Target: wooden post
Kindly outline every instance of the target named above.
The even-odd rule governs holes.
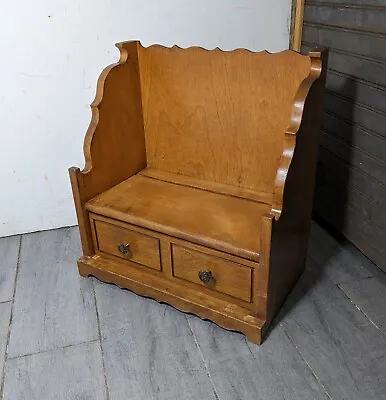
[[[291,49],[299,52],[301,48],[301,43],[303,26],[304,8],[304,4],[305,0],[293,0],[292,17],[291,36],[291,40],[290,47]]]

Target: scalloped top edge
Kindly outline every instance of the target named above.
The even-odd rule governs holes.
[[[187,50],[196,49],[202,51],[210,52],[215,51],[219,51],[225,53],[245,52],[252,54],[259,54],[263,53],[269,55],[279,55],[283,53],[290,52],[304,57],[321,58],[322,49],[313,49],[309,51],[308,55],[305,55],[293,50],[289,49],[282,50],[277,52],[271,52],[267,50],[255,51],[249,49],[243,48],[236,48],[231,50],[223,49],[217,46],[213,48],[208,49],[204,47],[196,45],[185,47],[175,44],[171,46],[162,45],[157,43],[146,46],[143,45],[140,40],[134,40],[130,41],[125,41],[116,43],[115,46],[119,48],[123,47],[126,44],[133,43],[137,43],[141,48],[146,49],[156,48],[169,49]]]

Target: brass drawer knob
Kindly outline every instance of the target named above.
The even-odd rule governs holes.
[[[209,271],[202,270],[201,272],[200,270],[198,275],[200,280],[205,284],[209,284],[212,280],[213,278],[212,273],[213,272]]]
[[[130,251],[130,247],[129,244],[125,244],[121,243],[118,246],[118,251],[123,255],[128,255]]]

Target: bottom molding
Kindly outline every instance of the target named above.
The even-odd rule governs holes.
[[[260,320],[251,314],[251,310],[233,304],[218,298],[213,297],[195,290],[189,287],[183,287],[178,283],[174,282],[159,275],[150,274],[136,268],[130,268],[96,255],[91,257],[81,257],[78,261],[79,274],[86,277],[91,275],[103,281],[115,284],[121,288],[127,289],[139,295],[152,298],[159,302],[168,304],[183,312],[193,313],[203,319],[207,319],[212,321],[221,327],[229,330],[241,332],[246,335],[249,341],[256,344],[261,344],[265,333],[266,327],[265,321]]]

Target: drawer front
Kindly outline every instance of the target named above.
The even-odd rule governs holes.
[[[132,230],[123,228],[103,221],[94,220],[97,245],[100,252],[105,253],[149,267],[157,270],[161,270],[160,253],[160,244],[158,239]]]
[[[230,261],[177,245],[172,244],[173,272],[174,276],[237,298],[251,303],[252,269],[246,266]]]

